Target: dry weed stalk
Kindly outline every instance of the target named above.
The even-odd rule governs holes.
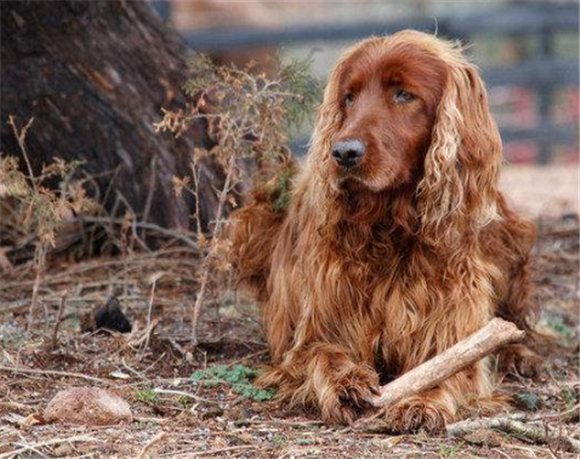
[[[228,260],[229,246],[225,231],[228,221],[227,212],[237,204],[235,193],[244,188],[244,176],[249,165],[257,168],[260,174],[258,180],[267,180],[289,165],[289,133],[291,128],[300,125],[318,99],[321,85],[310,74],[310,61],[294,61],[287,65],[278,62],[278,73],[270,79],[263,75],[252,74],[251,66],[241,69],[234,66],[215,66],[206,56],[198,55],[192,62],[193,78],[186,83],[183,89],[192,102],[185,108],[174,112],[163,109],[163,119],[155,125],[157,132],[169,131],[176,137],[183,135],[195,121],[203,120],[207,125],[208,133],[215,143],[211,151],[198,149],[194,152],[191,167],[191,176],[180,178],[174,177],[175,192],[179,195],[185,190],[192,194],[196,203],[194,222],[197,232],[197,243],[203,259],[198,273],[199,285],[192,312],[193,343],[199,343],[198,326],[200,314],[209,291],[216,288],[230,269]],[[202,225],[201,209],[198,192],[205,161],[217,161],[223,172],[223,180],[216,189],[217,207],[213,221],[205,229]]]
[[[68,163],[57,157],[52,163],[43,167],[39,175],[34,174],[26,146],[26,137],[34,119],[30,119],[20,130],[14,117],[10,115],[8,121],[16,138],[27,169],[27,174],[20,171],[18,158],[11,156],[0,156],[0,199],[9,199],[13,201],[15,221],[3,224],[10,225],[11,230],[17,232],[22,236],[32,233],[35,239],[34,260],[35,280],[33,286],[28,318],[28,332],[30,332],[38,302],[38,294],[45,272],[47,254],[50,248],[55,246],[58,232],[64,222],[73,219],[74,215],[89,211],[95,204],[87,196],[79,181],[71,180],[72,175],[80,163],[76,162]],[[61,187],[57,190],[45,186],[46,181],[57,178]]]
[[[58,344],[58,332],[61,322],[63,318],[63,312],[66,306],[66,302],[68,294],[66,290],[62,295],[61,299],[55,320],[52,336],[50,343],[50,347],[53,351],[57,348]]]

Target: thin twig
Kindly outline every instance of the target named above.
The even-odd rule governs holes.
[[[150,296],[148,304],[147,321],[147,329],[150,329],[151,325],[152,315],[152,309],[155,295],[155,291],[157,280],[158,279],[154,279],[151,287]],[[148,348],[150,339],[150,333],[148,333],[146,338],[144,346],[142,350],[143,352]]]
[[[199,171],[194,161],[191,167],[194,184],[193,193],[194,194],[195,208],[194,216],[196,221],[196,229],[198,240],[199,241],[202,235],[201,214],[200,206],[199,187]]]
[[[185,233],[181,231],[168,229],[152,223],[135,221],[133,224],[136,228],[146,229],[151,230],[178,240],[184,243],[198,252],[198,244]],[[107,224],[122,225],[126,223],[124,219],[116,218],[92,217],[82,216],[75,218],[75,220],[105,225]]]
[[[61,299],[55,320],[50,346],[54,350],[57,346],[57,340],[58,330],[62,320],[62,314],[65,308],[66,304],[66,300],[68,292],[66,290],[61,298]]]
[[[38,292],[44,272],[46,255],[46,249],[41,241],[38,241],[35,251],[35,257],[34,257],[36,272],[29,312],[27,329],[27,333],[30,333],[33,323],[34,314],[38,300]],[[21,152],[27,167],[30,181],[35,195],[39,195],[39,189],[37,179],[34,174],[30,160],[27,152],[25,138],[26,140],[27,133],[35,118],[30,118],[27,124],[19,131],[16,125],[15,117],[9,114],[9,123],[17,140]]]
[[[222,226],[224,222],[223,213],[229,189],[234,176],[236,159],[235,155],[231,155],[228,165],[228,169],[224,185],[219,197],[218,205],[216,213],[216,222],[212,237],[211,246],[207,254],[204,259],[203,266],[203,270],[199,289],[194,306],[192,321],[192,339],[195,345],[198,343],[198,326],[199,318],[210,278],[211,266],[211,260],[213,256],[213,249],[216,245],[219,239]]]
[[[128,344],[133,347],[137,347],[141,346],[144,342],[148,342],[151,334],[158,325],[159,321],[157,318],[152,320],[150,324],[146,327],[143,333],[140,337],[136,337],[131,339]]]
[[[157,180],[157,164],[158,158],[155,154],[151,159],[150,166],[150,174],[148,188],[149,188],[148,193],[144,207],[142,219],[143,223],[148,221],[152,203]]]
[[[159,388],[155,388],[153,391],[160,394],[172,395],[183,396],[191,398],[197,401],[206,403],[211,404],[219,405],[219,403],[187,392],[175,390],[163,389]]]
[[[36,274],[32,292],[32,296],[29,309],[27,329],[27,333],[31,332],[34,320],[34,315],[38,302],[38,293],[44,276],[46,257],[46,249],[40,241],[37,244],[35,251],[34,264],[36,270]]]
[[[544,421],[553,419],[560,420],[566,423],[572,422],[576,422],[580,416],[580,404],[576,404],[576,405],[569,409],[563,412],[559,412],[555,413],[540,415],[534,417],[533,420],[540,420]]]
[[[166,432],[162,431],[163,432],[160,432],[151,439],[143,448],[139,454],[136,459],[143,459],[149,450],[156,444],[160,442],[169,436],[170,435]]]
[[[35,194],[38,194],[38,185],[36,182],[35,176],[28,156],[25,141],[28,130],[31,126],[35,118],[30,118],[27,124],[19,131],[16,125],[15,118],[13,115],[9,115],[9,119],[8,122],[11,127],[16,138],[26,164],[28,170],[29,178]]]
[[[150,251],[149,248],[137,233],[137,215],[133,208],[129,202],[119,190],[116,190],[117,199],[121,201],[124,205],[126,210],[130,215],[131,231],[131,242],[137,241],[142,248],[146,251]],[[122,225],[122,229],[124,228],[127,222],[127,214],[125,214],[124,222]],[[126,241],[121,248],[125,251],[127,251],[127,246]],[[130,247],[131,251],[135,250],[134,249],[134,243],[132,243]]]
[[[70,377],[72,377],[105,384],[111,384],[107,380],[83,374],[60,371],[52,370],[47,370],[33,369],[12,367],[0,366],[0,371],[11,372],[19,374],[27,374],[48,375]]]

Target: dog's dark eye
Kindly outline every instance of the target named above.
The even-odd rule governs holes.
[[[402,90],[397,90],[395,93],[393,101],[397,103],[402,103],[409,102],[415,99],[417,97],[412,94],[406,91]]]
[[[345,96],[344,103],[346,107],[350,107],[353,103],[354,101],[354,95],[351,93],[350,93]]]

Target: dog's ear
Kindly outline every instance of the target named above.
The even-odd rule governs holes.
[[[319,162],[328,160],[326,152],[330,151],[330,147],[334,134],[339,130],[342,119],[342,115],[341,106],[339,98],[341,77],[343,72],[344,61],[340,60],[335,66],[330,74],[328,82],[325,88],[323,99],[318,111],[311,144],[311,156],[313,160]]]
[[[438,107],[430,146],[425,157],[424,176],[417,189],[418,209],[421,216],[421,232],[428,242],[435,244],[459,242],[461,234],[475,230],[497,218],[496,205],[498,195],[497,184],[502,158],[501,141],[497,127],[490,114],[486,91],[476,68],[461,58],[449,64],[449,72],[443,96]]]

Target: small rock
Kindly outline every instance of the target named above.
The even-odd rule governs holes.
[[[53,452],[53,456],[56,457],[68,457],[72,456],[76,452],[70,443],[63,443],[55,448]]]
[[[104,330],[117,331],[123,333],[128,333],[132,330],[132,326],[129,320],[122,310],[119,300],[113,296],[108,300],[106,305],[94,309],[91,313],[84,315],[81,319],[81,331],[86,332],[90,332],[101,329]]]
[[[54,398],[50,401],[44,412],[44,419],[49,422],[57,421],[62,423],[88,425],[106,425],[117,424],[125,421],[132,422],[132,415],[130,407],[123,399],[105,390],[99,388],[77,387],[58,392]]]

